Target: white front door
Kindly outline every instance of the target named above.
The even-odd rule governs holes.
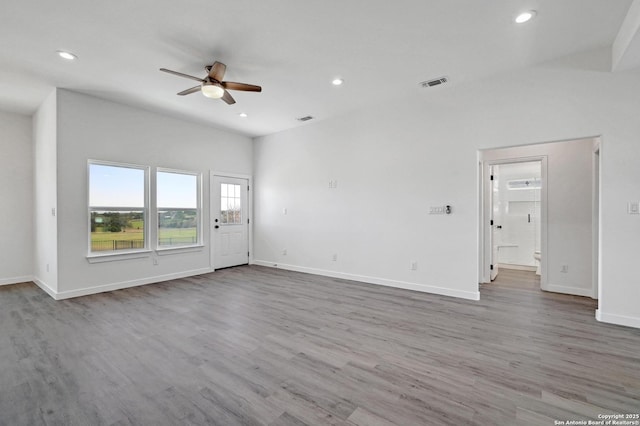
[[[490,222],[490,242],[491,250],[490,273],[490,277],[491,281],[495,280],[499,272],[498,265],[499,236],[496,231],[500,225],[496,223],[496,217],[495,213],[497,209],[496,202],[497,204],[497,196],[496,192],[498,189],[498,167],[494,166],[490,166],[489,169],[489,198],[490,212],[489,216]]]
[[[249,239],[248,226],[249,222],[248,195],[248,179],[214,175],[212,180],[211,195],[212,202],[211,211],[213,248],[214,252],[213,259],[213,268],[217,269],[240,265],[249,264]]]

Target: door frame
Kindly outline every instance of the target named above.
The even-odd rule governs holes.
[[[215,271],[215,252],[216,248],[215,239],[215,234],[213,228],[214,224],[213,221],[214,211],[219,208],[219,204],[220,200],[212,196],[214,191],[214,177],[221,177],[245,179],[248,181],[249,189],[247,192],[247,217],[250,221],[247,225],[248,237],[249,265],[253,264],[254,255],[253,254],[253,195],[253,179],[252,175],[242,174],[238,173],[222,172],[210,170],[209,177],[209,211],[208,220],[210,250],[210,270]]]
[[[592,289],[593,293],[591,297],[599,300],[601,292],[601,276],[600,278],[601,270],[600,242],[602,241],[601,230],[601,174],[601,138],[596,138],[593,149],[592,158],[593,167],[592,174],[593,183],[592,184]]]
[[[495,243],[496,231],[495,233],[496,227],[494,213],[495,202],[496,202],[494,193],[496,169],[496,165],[489,164],[487,167],[487,175],[489,179],[487,194],[488,214],[487,220],[489,221],[489,231],[487,235],[488,240],[487,244],[491,249],[489,257],[489,281],[493,281],[496,279],[499,272],[499,266],[496,258],[499,254]]]
[[[548,251],[547,246],[547,210],[548,206],[547,193],[547,164],[548,160],[546,154],[541,156],[519,157],[498,159],[494,160],[480,160],[481,173],[480,190],[480,196],[481,200],[480,205],[480,263],[480,282],[485,283],[490,283],[490,267],[492,259],[492,248],[490,244],[491,239],[489,234],[492,229],[489,220],[492,207],[489,202],[490,198],[489,193],[492,183],[490,179],[489,170],[490,166],[519,163],[540,161],[541,165],[541,182],[540,201],[541,223],[540,227],[541,273],[540,285],[542,290],[547,290],[548,279],[547,262]]]

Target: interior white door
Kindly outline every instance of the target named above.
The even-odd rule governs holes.
[[[498,166],[489,166],[489,200],[490,212],[489,216],[490,224],[490,230],[489,234],[491,251],[490,270],[490,277],[491,281],[495,280],[499,272],[498,263],[498,251],[499,247],[498,242],[498,237],[496,232],[498,225],[495,220],[496,202],[496,195],[495,193],[498,189]]]
[[[249,221],[248,196],[248,179],[222,176],[215,175],[213,179],[211,191],[212,207],[211,212],[212,228],[214,269],[230,267],[249,263],[249,235],[248,231]]]

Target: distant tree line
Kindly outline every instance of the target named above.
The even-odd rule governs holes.
[[[126,228],[130,228],[132,221],[139,221],[143,220],[143,212],[91,212],[91,232],[121,232]]]
[[[191,210],[187,210],[165,211],[159,213],[160,228],[193,228],[197,226],[197,214],[195,209]]]

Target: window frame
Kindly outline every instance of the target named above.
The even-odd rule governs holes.
[[[87,173],[86,177],[87,187],[87,257],[91,263],[91,259],[122,257],[127,258],[132,257],[139,257],[140,254],[151,252],[149,243],[150,241],[150,227],[149,223],[150,215],[150,166],[128,163],[99,160],[89,159],[87,162]],[[142,248],[124,250],[92,251],[91,218],[91,213],[95,211],[116,211],[139,210],[139,207],[120,207],[98,206],[91,206],[91,165],[109,166],[141,170],[144,172],[144,205],[142,209],[144,224],[143,229],[144,243]]]
[[[200,172],[162,167],[156,167],[154,175],[155,186],[154,207],[156,227],[155,234],[155,248],[156,252],[162,252],[185,249],[203,247],[203,232],[202,219],[203,215],[202,192],[202,173]],[[169,173],[196,176],[196,195],[197,199],[196,216],[196,242],[192,243],[169,246],[161,246],[159,241],[160,239],[160,226],[159,213],[162,208],[158,202],[158,173]]]

